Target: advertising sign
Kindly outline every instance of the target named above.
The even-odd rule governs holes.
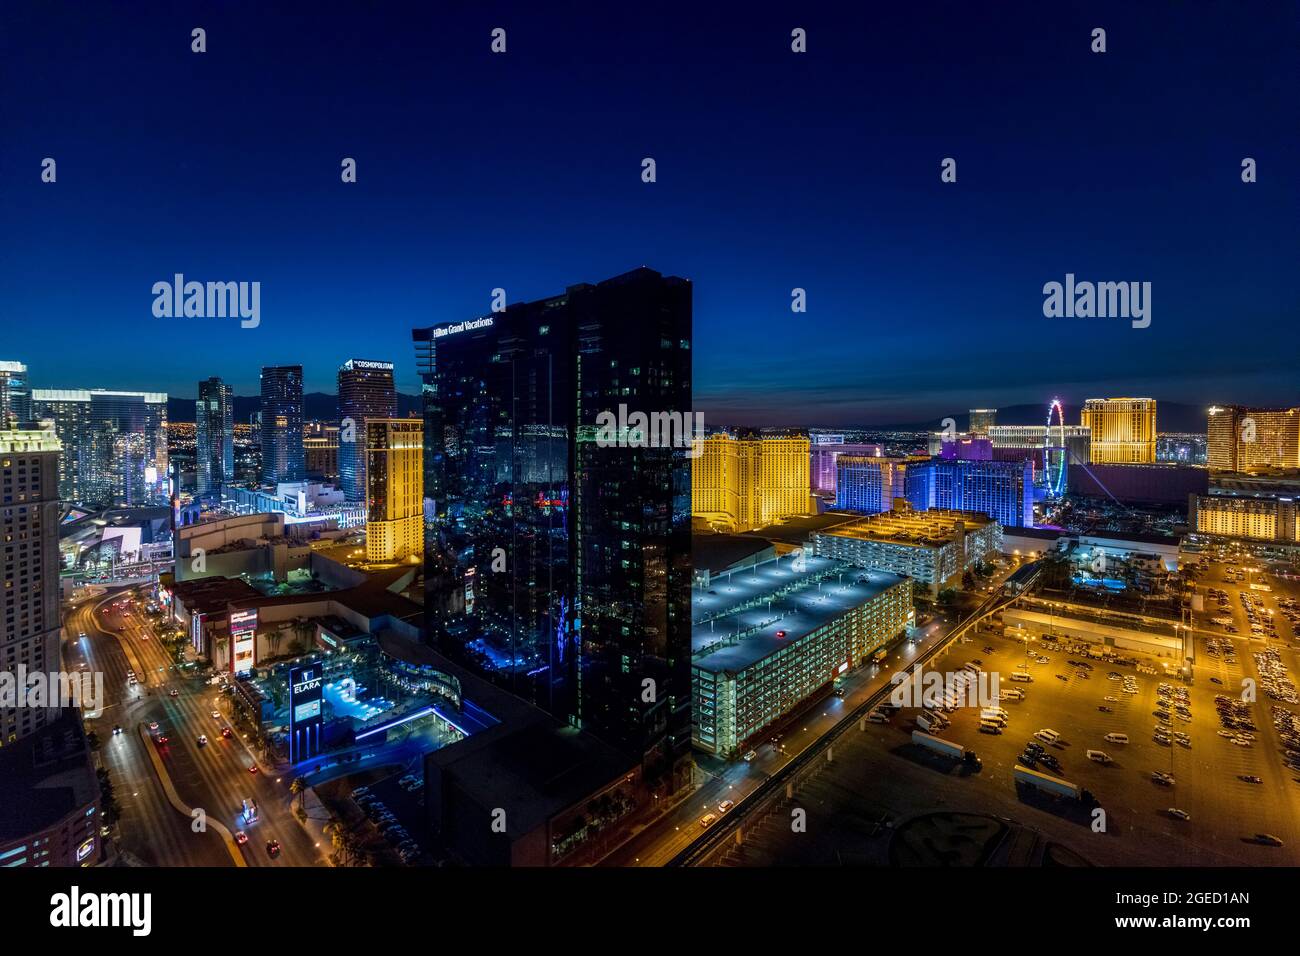
[[[320,752],[323,717],[323,664],[313,663],[291,668],[289,673],[290,745],[290,761],[294,763],[317,756]]]
[[[258,618],[257,608],[231,612],[229,619],[231,655],[231,671],[237,676],[244,676],[250,673],[256,662],[256,634]]]

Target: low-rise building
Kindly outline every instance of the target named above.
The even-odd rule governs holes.
[[[896,500],[892,511],[834,527],[812,536],[816,555],[850,563],[858,567],[888,571],[914,579],[918,591],[934,599],[944,588],[959,587],[965,572],[1001,551],[1002,527],[985,514],[966,511],[939,510],[917,511],[904,501]]]

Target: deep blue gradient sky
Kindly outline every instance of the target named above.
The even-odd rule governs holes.
[[[917,421],[980,406],[1139,393],[1176,401],[1296,402],[1300,348],[1296,5],[1276,2],[781,4],[224,3],[8,3],[0,20],[0,358],[26,360],[36,386],[142,388],[193,396],[198,379],[217,374],[252,395],[260,364],[303,362],[309,391],[333,391],[336,366],[350,356],[394,360],[401,390],[417,391],[410,328],[484,313],[497,285],[513,300],[539,298],[643,264],[695,281],[695,405],[713,420],[802,424]],[[153,318],[150,286],[178,271],[195,280],[261,280],[262,325],[246,331],[233,320]],[[1070,272],[1082,279],[1152,281],[1152,327],[1139,331],[1120,320],[1043,318],[1041,286]],[[789,52],[791,27],[808,29],[809,54]],[[339,183],[341,157],[358,159],[359,183]],[[508,54],[489,54],[492,27],[508,29]],[[1240,183],[1241,157],[1259,160],[1259,183]],[[958,184],[939,183],[942,157],[958,159]],[[190,53],[191,27],[206,27],[209,53]],[[789,312],[793,286],[808,289],[808,314]],[[58,184],[38,181],[44,156],[58,159]],[[1089,52],[1092,27],[1108,29],[1108,53]],[[658,183],[640,182],[642,157],[658,160]]]

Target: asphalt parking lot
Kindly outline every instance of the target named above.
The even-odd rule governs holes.
[[[1027,691],[1024,701],[1001,701],[1011,718],[1005,733],[995,736],[978,732],[979,711],[964,707],[949,715],[952,724],[938,735],[977,751],[984,765],[978,773],[966,773],[954,762],[935,760],[909,743],[917,709],[903,709],[886,724],[870,723],[836,743],[834,759],[800,782],[796,792],[753,820],[741,843],[719,848],[707,862],[721,865],[836,864],[888,865],[891,834],[907,821],[928,813],[985,813],[1023,828],[1015,839],[1066,847],[1096,865],[1176,866],[1297,865],[1300,861],[1300,774],[1284,766],[1266,695],[1250,707],[1256,740],[1250,747],[1235,746],[1216,733],[1221,728],[1213,698],[1226,689],[1209,681],[1210,674],[1228,677],[1258,676],[1251,651],[1266,643],[1239,639],[1236,665],[1216,664],[1217,670],[1197,674],[1190,685],[1094,659],[1087,679],[1065,661],[1078,655],[1048,651],[1049,664],[1030,664],[1033,683],[1000,683]],[[1106,832],[1093,832],[1088,814],[1072,801],[1045,800],[1016,788],[1012,772],[1027,741],[1042,727],[1060,732],[1062,747],[1046,749],[1060,759],[1061,776],[1092,791],[1106,813]],[[937,666],[948,672],[975,658],[1007,675],[1026,658],[1022,643],[984,632],[970,643],[955,645]],[[1158,683],[1187,687],[1190,723],[1171,717],[1170,727],[1189,734],[1191,747],[1153,741]],[[1137,678],[1137,694],[1122,693],[1123,681],[1107,680],[1109,671]],[[1106,767],[1086,759],[1086,749],[1104,749],[1115,761]],[[1261,831],[1283,839],[1281,849],[1249,841]],[[806,814],[806,829],[792,832],[789,814],[797,808]],[[1173,773],[1175,784],[1166,788],[1150,779],[1154,770]],[[1102,738],[1111,731],[1129,734],[1128,745],[1106,743]],[[1295,653],[1283,647],[1284,662],[1296,678]],[[1189,820],[1175,820],[1165,812],[1172,806],[1188,811]],[[1261,785],[1240,781],[1239,774],[1261,777]]]
[[[985,634],[970,644],[954,648],[943,667],[953,670],[976,658],[1002,675],[1002,688],[1019,687],[1027,693],[1023,701],[1002,701],[1011,719],[1002,735],[979,733],[979,712],[972,708],[958,708],[942,735],[980,753],[988,777],[1008,776],[1034,732],[1047,727],[1062,734],[1058,746],[1045,748],[1060,762],[1060,771],[1038,767],[1089,789],[1112,820],[1142,839],[1133,862],[1177,863],[1185,845],[1197,846],[1251,865],[1300,862],[1300,774],[1285,765],[1282,744],[1269,713],[1273,702],[1264,695],[1247,709],[1256,728],[1251,746],[1238,746],[1222,736],[1215,696],[1240,694],[1242,677],[1259,678],[1252,652],[1262,650],[1266,642],[1238,639],[1234,665],[1198,652],[1198,660],[1213,661],[1213,667],[1199,667],[1190,685],[1174,677],[1138,673],[1135,668],[1089,659],[1092,670],[1066,663],[1085,660],[1078,654],[1039,649],[1050,662],[1028,664],[1033,683],[1009,683],[1008,675],[1026,660],[1021,643]],[[1190,721],[1180,719],[1175,707],[1159,708],[1157,688],[1163,681],[1172,689],[1186,687]],[[1153,739],[1161,708],[1170,715],[1165,727],[1189,736],[1190,746]],[[1250,842],[1256,833],[1270,833],[1285,841],[1283,849]],[[1126,693],[1123,680],[1107,679],[1110,672],[1136,679],[1137,693]],[[1105,765],[1086,758],[1088,748],[1106,752],[1114,762]],[[1151,779],[1156,770],[1172,774],[1175,783],[1168,787]],[[1285,648],[1282,660],[1295,677],[1295,653]],[[1187,811],[1191,819],[1177,821],[1166,812],[1171,806]],[[1127,745],[1103,740],[1109,733],[1128,734]],[[893,718],[902,729],[911,724],[910,711]],[[1242,776],[1259,776],[1261,784],[1244,782]],[[1154,659],[1138,660],[1164,670]],[[1218,676],[1225,684],[1211,684],[1209,676]]]

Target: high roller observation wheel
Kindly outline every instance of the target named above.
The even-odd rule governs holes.
[[[1047,415],[1044,448],[1044,465],[1048,492],[1053,497],[1060,497],[1064,492],[1067,456],[1063,416],[1063,406],[1059,399],[1053,399],[1049,406]],[[1058,441],[1056,445],[1052,444],[1052,412],[1056,411]],[[1051,460],[1052,450],[1059,450],[1058,462],[1054,475]]]

